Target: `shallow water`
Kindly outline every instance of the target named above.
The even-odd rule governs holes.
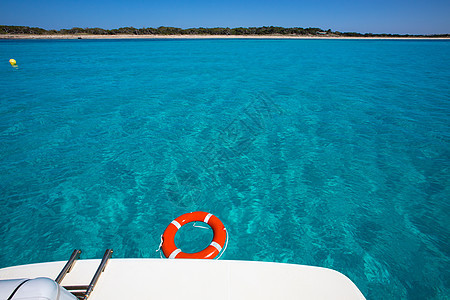
[[[114,248],[114,257],[156,257],[161,233],[174,218],[186,212],[200,210],[212,212],[223,221],[230,234],[230,242],[222,259],[271,261],[321,266],[338,270],[354,281],[368,299],[442,299],[450,295],[450,209],[449,204],[450,188],[450,41],[287,40],[66,40],[62,41],[0,41],[0,267],[45,261],[66,260],[74,248],[82,248],[84,258],[100,258],[106,248]],[[201,229],[184,227],[176,242],[186,251],[196,251],[209,241],[211,234]],[[15,70],[7,62],[14,57],[19,67]]]

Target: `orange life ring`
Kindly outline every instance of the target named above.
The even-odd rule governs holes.
[[[180,216],[170,223],[162,235],[162,243],[161,247],[165,256],[170,259],[175,258],[198,259],[213,259],[220,253],[224,246],[226,241],[227,235],[226,229],[221,221],[215,216],[209,213],[197,211],[197,212],[187,213]],[[185,253],[175,245],[174,239],[177,232],[181,227],[188,223],[196,221],[200,221],[209,224],[213,231],[213,239],[210,245],[200,252],[192,253]]]

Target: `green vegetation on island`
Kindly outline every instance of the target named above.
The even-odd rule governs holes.
[[[302,36],[359,37],[450,37],[450,34],[419,35],[399,34],[382,34],[347,32],[332,31],[331,29],[325,30],[318,28],[306,28],[296,27],[288,28],[271,26],[255,27],[249,27],[225,28],[221,27],[211,28],[192,28],[184,29],[173,27],[144,28],[124,27],[118,29],[84,28],[75,27],[71,29],[47,30],[37,27],[0,25],[0,34],[37,35],[272,35],[295,36]]]

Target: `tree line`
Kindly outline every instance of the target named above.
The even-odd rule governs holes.
[[[75,27],[70,29],[48,30],[36,27],[20,26],[14,26],[0,25],[0,34],[21,34],[44,35],[119,35],[123,34],[130,35],[280,35],[303,36],[337,36],[360,37],[450,37],[450,34],[422,35],[379,34],[367,33],[363,34],[354,32],[343,32],[327,30],[312,27],[306,28],[296,27],[288,28],[271,26],[255,27],[249,27],[225,28],[221,27],[209,28],[192,28],[184,29],[173,27],[167,27],[163,26],[156,28],[147,27],[142,28],[126,27],[115,29],[89,28],[83,28]]]

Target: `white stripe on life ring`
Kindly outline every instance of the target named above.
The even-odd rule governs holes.
[[[209,219],[213,216],[211,213],[207,213],[209,214],[205,217],[204,222],[204,223],[208,224]]]
[[[170,254],[168,258],[171,259],[177,258],[176,257],[176,255],[180,253],[181,251],[182,253],[181,249],[177,249],[175,250]]]
[[[175,220],[174,220],[170,223],[176,226],[178,230],[179,229],[181,228],[181,225]]]
[[[213,241],[210,245],[214,247],[220,252],[222,249],[222,248],[217,242]]]

